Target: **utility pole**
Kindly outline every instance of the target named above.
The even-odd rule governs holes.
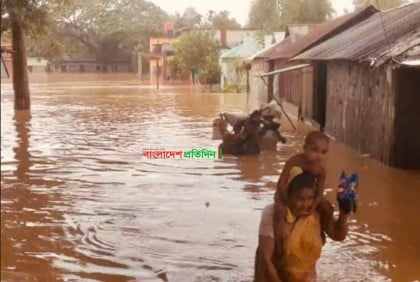
[[[154,45],[153,55],[151,57],[155,59],[156,61],[156,81],[157,89],[159,89],[159,78],[160,74],[159,67],[159,61],[161,57],[161,48],[162,44],[159,43],[159,40],[158,43]]]
[[[156,61],[156,78],[157,80],[156,79],[157,86],[158,91],[159,89],[159,62],[160,58],[157,58]]]

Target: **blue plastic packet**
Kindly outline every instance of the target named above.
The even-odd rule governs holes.
[[[337,200],[339,204],[340,210],[347,214],[352,212],[355,213],[357,208],[356,203],[356,195],[358,191],[358,174],[354,173],[349,176],[343,171],[340,176],[338,185],[337,194]]]

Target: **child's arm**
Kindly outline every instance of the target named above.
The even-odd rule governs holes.
[[[287,183],[292,165],[290,161],[287,161],[284,166],[278,181],[275,195],[275,202],[277,202],[279,200],[286,199],[287,195]]]
[[[326,177],[326,171],[327,170],[323,169],[322,170],[318,176],[317,177],[317,192],[315,200],[313,205],[312,210],[313,211],[316,209],[322,198],[325,187]]]

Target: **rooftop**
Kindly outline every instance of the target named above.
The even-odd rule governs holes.
[[[365,60],[373,64],[379,65],[396,56],[420,58],[420,53],[418,47],[420,44],[420,2],[416,2],[393,9],[374,14],[365,20],[299,55],[294,59],[323,60],[329,60],[342,59],[362,61]]]
[[[265,57],[271,60],[282,58],[291,58],[308,49],[336,35],[346,29],[352,26],[378,12],[378,10],[372,6],[365,7],[367,8],[357,10],[353,12],[334,19],[317,25],[317,26],[306,30],[309,32],[305,35],[299,33],[294,36],[291,35],[284,40],[274,45],[259,56]]]
[[[222,59],[229,58],[241,58],[239,57],[245,58],[253,54],[259,50],[261,49],[261,47],[252,36],[247,36],[246,38],[245,36],[243,43],[229,50],[223,54],[222,54],[220,58]]]

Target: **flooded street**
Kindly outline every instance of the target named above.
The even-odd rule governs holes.
[[[252,281],[258,226],[262,208],[272,201],[276,183],[285,160],[300,150],[306,130],[302,125],[297,133],[289,128],[286,119],[282,122],[288,142],[275,153],[264,153],[256,157],[225,157],[221,160],[145,159],[142,154],[144,148],[163,149],[217,148],[220,140],[212,140],[212,120],[220,111],[247,110],[247,94],[202,93],[189,87],[162,86],[158,92],[153,85],[143,85],[133,76],[62,76],[33,80],[31,84],[31,114],[20,112],[16,117],[13,108],[13,90],[9,80],[1,83],[1,281],[169,281],[173,282],[226,281]],[[351,219],[349,237],[343,242],[327,242],[318,265],[319,281],[420,281],[420,227],[419,223],[420,172],[391,169],[367,157],[363,157],[341,144],[332,142],[328,163],[328,198],[335,204],[335,187],[341,170],[357,171],[360,177],[359,210]]]

